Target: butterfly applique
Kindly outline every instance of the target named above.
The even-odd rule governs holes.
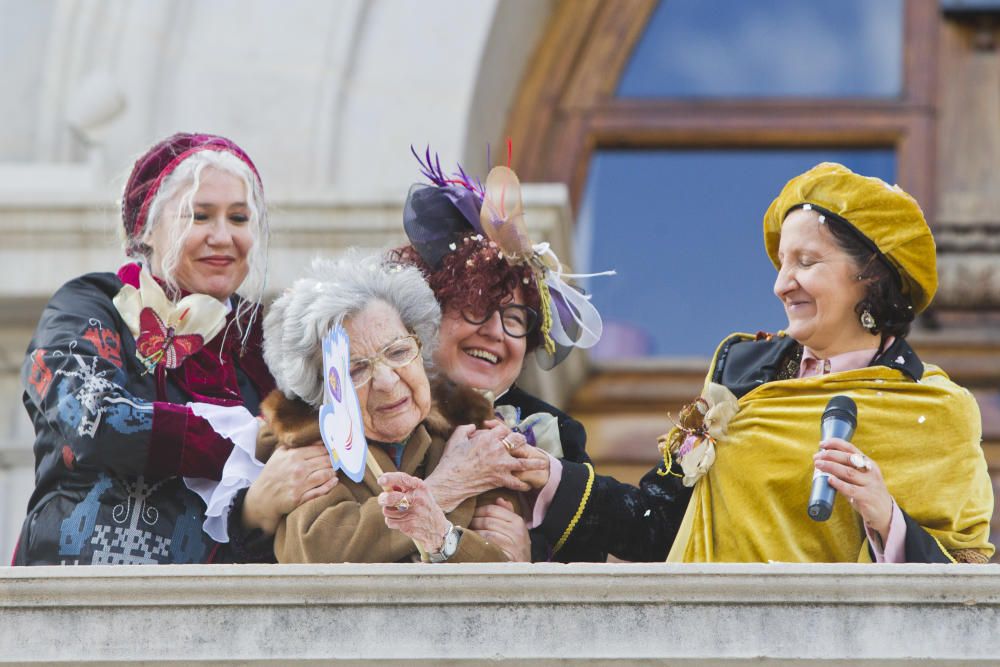
[[[141,310],[139,315],[140,333],[136,341],[137,355],[146,367],[147,372],[152,372],[160,364],[169,369],[176,369],[187,358],[201,349],[205,342],[200,334],[178,334],[173,327],[167,326],[154,309],[146,307]]]
[[[139,276],[139,287],[125,283],[113,300],[115,306],[136,342],[136,356],[146,368],[146,373],[153,372],[159,365],[169,369],[176,369],[189,357],[203,348],[205,341],[211,341],[222,329],[226,322],[227,307],[215,298],[205,294],[190,294],[175,303],[167,297],[162,288],[146,267],[142,267]]]

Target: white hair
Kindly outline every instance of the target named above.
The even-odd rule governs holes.
[[[433,371],[433,355],[437,345],[441,316],[440,307],[431,289],[418,269],[392,262],[381,253],[365,255],[351,248],[334,259],[315,259],[309,276],[298,280],[272,304],[264,320],[264,358],[280,390],[291,398],[298,397],[317,408],[323,401],[322,339],[332,327],[359,313],[375,300],[385,302],[397,312],[404,326],[420,339],[424,365],[430,375]]]
[[[168,222],[162,219],[166,204],[177,199],[177,212],[173,221],[178,231],[167,248],[158,248],[162,258],[159,278],[164,281],[168,295],[175,299],[180,295],[180,288],[176,281],[175,272],[180,261],[184,244],[193,226],[193,200],[200,186],[203,170],[209,167],[241,179],[247,194],[247,204],[250,214],[248,223],[253,243],[247,258],[249,273],[236,291],[243,299],[238,307],[236,321],[241,322],[245,313],[257,308],[262,299],[267,280],[267,257],[269,241],[269,223],[261,185],[257,177],[244,161],[229,151],[203,150],[194,153],[179,164],[164,180],[150,204],[145,225],[139,238],[125,240],[125,255],[148,264],[151,260],[152,250],[149,244],[155,229]]]

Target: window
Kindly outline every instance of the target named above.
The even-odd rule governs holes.
[[[657,7],[623,74],[617,93],[619,97],[663,98],[674,97],[838,97],[897,98],[902,90],[903,1],[899,0],[755,0],[747,3],[728,0],[668,0]]]
[[[650,356],[711,356],[715,344],[732,331],[776,331],[786,325],[783,310],[771,290],[776,273],[763,248],[762,215],[785,181],[823,160],[840,161],[855,170],[893,182],[896,173],[892,149],[788,149],[598,150],[592,157],[588,183],[578,217],[575,256],[584,260],[583,271],[617,269],[617,277],[594,279],[587,285],[606,325],[601,342],[591,351],[594,359],[617,359]]]

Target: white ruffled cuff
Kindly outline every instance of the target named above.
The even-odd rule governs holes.
[[[255,456],[257,437],[261,421],[242,406],[221,406],[203,403],[187,403],[188,407],[198,416],[206,420],[218,434],[232,441],[234,446],[224,466],[220,481],[198,478],[183,478],[187,487],[199,495],[206,504],[206,517],[202,529],[216,542],[225,543],[229,542],[228,529],[228,519],[233,499],[240,490],[248,487],[256,480],[264,466]]]

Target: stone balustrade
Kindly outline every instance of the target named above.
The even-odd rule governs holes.
[[[1000,656],[1000,565],[815,565],[519,564],[373,565],[283,565],[0,568],[0,662],[57,664],[66,662],[259,664],[368,663],[464,664],[491,661],[525,664],[648,663],[732,665],[821,663],[825,665],[998,664]]]

